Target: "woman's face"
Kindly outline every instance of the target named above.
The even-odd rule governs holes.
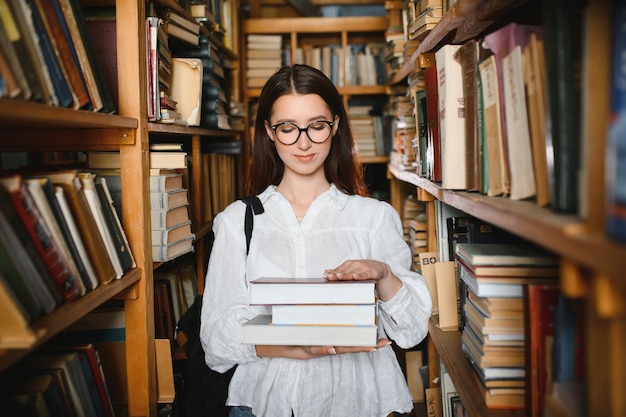
[[[323,171],[323,164],[330,151],[333,136],[337,129],[338,117],[334,118],[325,101],[318,94],[310,94],[302,95],[290,94],[279,97],[273,104],[270,121],[264,124],[268,135],[275,144],[278,154],[285,166],[285,176],[291,173],[310,176]]]

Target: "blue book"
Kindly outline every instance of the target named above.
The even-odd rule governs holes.
[[[48,35],[42,18],[33,0],[25,0],[31,12],[33,24],[35,30],[38,38],[38,42],[45,62],[41,63],[46,65],[50,78],[51,83],[54,87],[54,92],[59,107],[68,107],[72,106],[74,102],[74,98],[62,68],[55,53],[54,47]]]

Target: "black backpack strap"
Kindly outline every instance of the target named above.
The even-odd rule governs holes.
[[[251,240],[254,221],[254,215],[262,214],[264,212],[264,208],[259,198],[255,195],[241,198],[242,201],[246,204],[245,223],[244,225],[246,238],[246,254],[248,254]]]

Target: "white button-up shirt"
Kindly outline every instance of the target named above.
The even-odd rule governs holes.
[[[255,216],[250,252],[247,258],[244,228],[245,204],[237,200],[216,216],[214,223],[215,238],[209,262],[202,308],[201,339],[207,365],[221,373],[239,363],[229,388],[228,404],[250,406],[256,417],[290,417],[293,413],[295,417],[383,417],[394,411],[407,412],[413,408],[412,398],[391,345],[371,352],[332,355],[306,360],[279,358],[258,358],[254,345],[242,343],[242,323],[261,313],[269,313],[268,306],[249,306],[248,282],[260,277],[320,277],[325,269],[334,268],[346,260],[371,259],[383,261],[404,284],[393,298],[385,302],[379,301],[379,336],[391,339],[401,348],[411,348],[425,338],[432,305],[428,289],[422,276],[411,271],[412,256],[403,236],[402,223],[396,211],[387,203],[371,198],[346,195],[333,186],[314,200],[300,225],[290,203],[270,185],[259,197],[265,209],[263,214]]]

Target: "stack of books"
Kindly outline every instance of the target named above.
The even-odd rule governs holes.
[[[223,55],[207,34],[200,34],[199,45],[192,45],[172,39],[170,45],[173,56],[177,59],[188,61],[192,59],[198,61],[200,66],[200,82],[191,85],[189,78],[184,72],[174,73],[172,96],[182,100],[188,97],[193,97],[195,102],[199,104],[198,108],[193,108],[193,113],[197,118],[191,123],[209,128],[230,129],[229,114],[230,110],[229,99],[223,86],[228,85],[228,73],[225,69],[225,63]]]
[[[373,109],[372,106],[350,106],[348,110],[350,118],[352,132],[354,136],[358,151],[360,157],[375,157],[383,154],[382,123],[382,117],[372,114]]]
[[[249,34],[246,39],[247,41],[247,49],[246,54],[247,58],[246,81],[247,88],[262,88],[266,82],[283,64],[283,56],[282,35],[254,34]]]
[[[267,306],[272,314],[260,314],[243,325],[243,343],[267,345],[354,346],[375,346],[377,341],[377,307],[374,281],[328,281],[322,278],[261,278],[250,282],[251,305]]]
[[[184,184],[184,179],[187,166],[187,154],[182,149],[182,144],[152,144],[150,155],[150,190],[152,245],[152,257],[154,262],[163,262],[168,261],[193,250],[193,244],[195,237],[192,231],[189,209],[188,191]],[[87,158],[88,167],[95,170],[99,177],[107,179],[116,207],[120,208],[122,191],[120,172],[120,156],[118,152],[94,152],[88,153]]]
[[[174,9],[166,7],[158,10],[158,15],[162,20],[164,28],[169,37],[173,37],[188,43],[191,45],[198,45],[200,37],[200,24],[195,19],[191,20]]]
[[[538,324],[536,319],[529,320],[529,313],[534,306],[529,305],[529,288],[548,287],[554,288],[558,278],[558,262],[556,257],[529,245],[501,243],[456,243],[454,256],[457,264],[459,276],[467,290],[462,305],[462,349],[473,366],[475,381],[483,394],[487,408],[524,408],[529,394],[527,380],[535,378],[530,372],[529,359],[540,349],[531,347],[538,339],[531,335]]]

